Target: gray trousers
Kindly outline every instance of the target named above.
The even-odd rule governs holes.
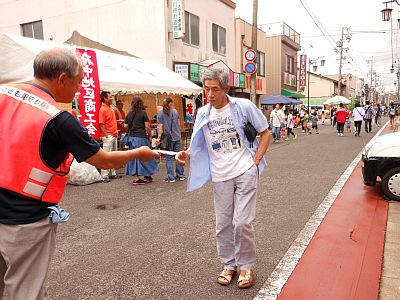
[[[31,224],[12,225],[0,224],[0,300],[5,288],[9,300],[40,300],[47,299],[46,278],[50,262],[55,246],[55,239],[57,224],[51,223],[50,218],[46,217],[39,221]]]
[[[216,219],[216,236],[218,256],[225,268],[233,270],[237,268],[244,270],[250,270],[254,268],[256,256],[254,229],[252,224],[256,215],[256,204],[258,181],[258,169],[254,164],[251,168],[241,175],[227,181],[221,182],[213,182],[214,204]]]

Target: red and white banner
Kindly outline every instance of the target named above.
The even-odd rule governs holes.
[[[306,82],[307,72],[306,70],[307,66],[307,55],[300,55],[300,63],[299,80],[299,85],[300,87],[304,87],[306,86]]]
[[[76,48],[76,51],[81,57],[83,64],[84,77],[79,92],[79,96],[78,100],[81,117],[80,120],[83,126],[87,128],[89,134],[96,139],[100,138],[99,123],[99,110],[101,105],[100,96],[100,86],[98,74],[97,60],[95,51],[78,48]]]

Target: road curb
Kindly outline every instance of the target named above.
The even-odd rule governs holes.
[[[360,161],[362,150],[355,158],[338,180],[310,219],[279,263],[269,277],[254,299],[258,300],[265,299],[276,299],[281,293],[284,286],[285,286],[293,272],[302,258],[306,249],[309,245],[323,220],[340,193],[343,187],[353,173]],[[387,127],[388,121],[376,134],[373,139],[380,135],[382,131]]]

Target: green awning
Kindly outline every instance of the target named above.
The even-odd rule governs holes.
[[[306,97],[302,94],[292,90],[285,89],[281,89],[281,94],[284,96],[296,98],[303,98]]]
[[[323,105],[323,103],[329,98],[324,97],[316,98],[312,98],[310,97],[309,101],[309,105],[319,105]],[[304,104],[308,105],[308,98],[304,98],[306,99],[303,99],[303,104]]]

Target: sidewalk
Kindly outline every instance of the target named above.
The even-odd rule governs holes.
[[[333,200],[332,204],[309,243],[305,247],[305,251],[301,249],[302,240],[294,244],[285,256],[290,257],[285,261],[295,265],[294,270],[286,276],[287,280],[282,283],[282,271],[287,273],[286,264],[276,267],[280,270],[275,278],[281,279],[281,283],[277,284],[276,294],[279,299],[288,299],[292,300],[311,299],[379,299],[388,300],[400,299],[400,202],[390,202],[384,199],[379,184],[374,187],[365,186],[362,179],[361,168],[361,162],[356,160],[352,164],[354,169],[349,171],[342,187]],[[272,280],[267,288],[261,292],[260,299],[275,299],[273,290],[275,285]],[[381,134],[389,131],[387,126]],[[280,291],[279,284],[284,285]],[[298,262],[296,266],[296,254]]]

